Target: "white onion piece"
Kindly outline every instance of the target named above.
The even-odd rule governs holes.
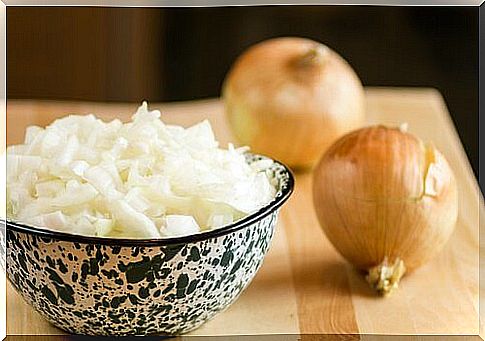
[[[110,207],[113,217],[118,225],[123,231],[121,235],[125,237],[138,238],[142,237],[153,238],[157,238],[161,236],[153,221],[143,214],[138,212],[133,208],[124,200],[114,200],[107,205]]]
[[[66,185],[63,181],[59,180],[49,180],[51,181],[40,182],[35,185],[35,196],[38,197],[53,197],[57,195],[61,191],[65,190]]]
[[[98,218],[94,223],[94,226],[96,231],[96,235],[101,236],[105,236],[110,234],[112,230],[114,225],[114,221],[111,219]]]
[[[7,157],[7,176],[14,175],[12,176],[23,174],[21,173],[32,171],[39,168],[42,162],[42,158],[38,156],[21,155],[9,154]]]
[[[121,197],[121,194],[117,190],[117,184],[122,181],[112,174],[115,172],[110,172],[107,167],[95,166],[88,169],[84,172],[83,176],[86,181],[92,185],[101,193],[107,197]]]
[[[197,223],[192,216],[176,215],[167,215],[165,219],[165,226],[161,229],[161,233],[165,236],[177,236],[193,234],[199,232],[200,229]]]
[[[43,226],[48,226],[53,229],[62,231],[66,229],[67,224],[67,220],[63,213],[59,211],[55,211],[55,212],[44,214],[31,218],[29,222],[32,224]]]
[[[73,206],[78,206],[89,202],[93,200],[96,196],[98,192],[96,190],[93,186],[87,183],[88,184],[81,184],[73,188],[66,187],[66,189],[64,192],[52,199],[51,204],[52,206],[57,208]]]
[[[84,172],[90,167],[88,163],[87,162],[83,160],[78,160],[80,161],[74,161],[70,163],[69,167],[73,173],[81,177],[84,176]]]
[[[26,131],[24,140],[24,144],[31,144],[35,139],[39,133],[42,133],[44,129],[38,126],[30,126],[26,128]]]
[[[188,128],[164,124],[160,119],[161,113],[157,110],[149,111],[145,101],[133,116],[131,122],[124,123],[116,119],[110,122],[104,122],[92,115],[79,116],[71,115],[57,120],[45,128],[33,126],[27,128],[24,144],[7,147],[7,217],[19,221],[76,234],[110,237],[139,238],[157,238],[192,234],[229,224],[255,211],[272,200],[276,192],[276,182],[266,171],[272,164],[272,160],[261,160],[248,165],[245,159],[246,147],[236,148],[231,144],[225,149],[220,148],[209,122],[205,120]]]

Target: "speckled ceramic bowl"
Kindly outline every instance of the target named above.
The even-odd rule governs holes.
[[[176,238],[151,240],[115,239],[88,237],[45,230],[7,221],[7,275],[12,284],[25,300],[53,325],[74,334],[107,335],[181,334],[193,330],[233,303],[250,282],[260,267],[272,239],[279,209],[291,194],[294,182],[292,175],[285,166],[275,162],[272,170],[279,181],[279,190],[274,200],[257,212],[233,224],[200,234]],[[250,156],[254,160],[262,157]]]

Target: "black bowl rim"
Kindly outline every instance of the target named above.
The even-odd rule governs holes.
[[[277,164],[283,168],[288,177],[286,183],[284,183],[278,194],[272,201],[255,212],[231,224],[212,230],[190,235],[178,237],[149,239],[119,238],[110,238],[72,234],[64,232],[49,230],[41,227],[37,227],[6,219],[0,222],[6,221],[6,228],[14,231],[62,241],[74,242],[82,244],[92,244],[114,246],[162,246],[193,243],[223,236],[242,229],[262,219],[280,208],[288,199],[291,195],[294,189],[295,180],[292,171],[284,164],[276,160],[272,160]],[[261,156],[263,155],[252,154],[255,156]]]

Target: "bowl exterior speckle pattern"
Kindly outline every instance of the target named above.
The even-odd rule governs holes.
[[[154,333],[181,334],[196,328],[232,303],[249,283],[262,263],[273,236],[278,210],[243,228],[221,236],[192,243],[157,246],[117,246],[63,241],[15,231],[7,229],[7,274],[11,282],[24,299],[52,324],[71,333],[94,335],[121,335],[134,334],[141,335]]]

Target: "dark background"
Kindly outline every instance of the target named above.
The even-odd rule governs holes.
[[[257,7],[183,8],[145,8],[7,7],[7,98],[77,99],[101,101],[173,101],[218,96],[224,76],[235,58],[246,48],[255,43],[268,38],[288,35],[309,37],[327,44],[345,57],[352,65],[365,85],[382,86],[424,86],[437,88],[443,94],[475,172],[478,167],[478,7],[395,7],[356,6],[261,6]]]

